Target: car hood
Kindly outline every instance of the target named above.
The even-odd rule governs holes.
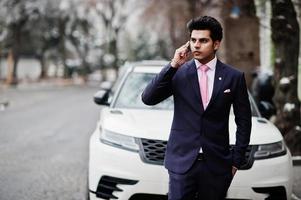
[[[130,109],[119,109],[117,110],[106,110],[101,114],[103,119],[102,123],[104,128],[114,132],[135,137],[139,138],[143,138],[163,140],[168,140],[173,114],[173,112],[166,110],[150,110],[134,109],[136,110]]]
[[[168,140],[173,115],[173,111],[163,110],[155,110],[133,109],[104,109],[101,114],[101,123],[102,127],[106,129],[117,133],[135,137],[139,138],[143,138],[161,140]],[[252,129],[250,141],[250,144],[256,145],[257,144],[264,144],[277,142],[283,139],[279,131],[272,123],[267,120],[262,118],[252,117]],[[229,125],[229,132],[230,144],[235,144],[235,139],[236,125],[234,121],[234,116],[230,114]]]

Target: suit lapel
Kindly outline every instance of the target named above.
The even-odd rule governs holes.
[[[223,72],[224,68],[224,66],[218,59],[217,61],[215,73],[213,88],[212,95],[209,103],[206,110],[207,110],[214,101],[217,95],[222,87],[222,86],[224,82],[225,77],[225,73]]]
[[[187,69],[187,78],[191,85],[193,90],[193,92],[196,98],[196,105],[200,105],[200,109],[201,113],[204,112],[204,109],[202,104],[200,90],[198,77],[197,72],[196,66],[193,58],[188,64]]]

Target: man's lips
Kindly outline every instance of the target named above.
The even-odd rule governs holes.
[[[202,53],[199,51],[194,51],[193,54],[198,55]]]

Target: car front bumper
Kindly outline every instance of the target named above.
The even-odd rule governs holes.
[[[117,199],[124,200],[135,200],[133,195],[142,194],[146,194],[153,195],[160,198],[167,199],[164,197],[155,195],[167,195],[168,191],[168,171],[161,165],[157,165],[144,163],[137,152],[132,152],[107,145],[100,142],[98,129],[93,134],[90,139],[89,177],[89,196],[91,200],[96,199],[103,199],[97,197],[96,193],[101,192],[105,194],[113,194]],[[269,195],[264,193],[255,192],[258,188],[268,192],[273,191],[277,188],[282,187],[288,200],[291,196],[293,175],[291,157],[289,150],[286,155],[274,158],[261,160],[255,160],[251,169],[245,170],[240,170],[236,173],[228,192],[227,198],[236,199],[264,199]]]

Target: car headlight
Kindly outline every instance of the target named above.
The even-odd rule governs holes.
[[[100,135],[100,141],[104,143],[115,147],[124,149],[136,152],[140,151],[139,150],[139,146],[137,143],[135,138],[117,133],[104,129],[103,129],[101,134]]]
[[[255,152],[254,157],[256,159],[263,159],[275,157],[283,155],[287,154],[286,153],[286,147],[284,141],[281,141],[279,142],[268,144],[259,145],[257,151]]]

